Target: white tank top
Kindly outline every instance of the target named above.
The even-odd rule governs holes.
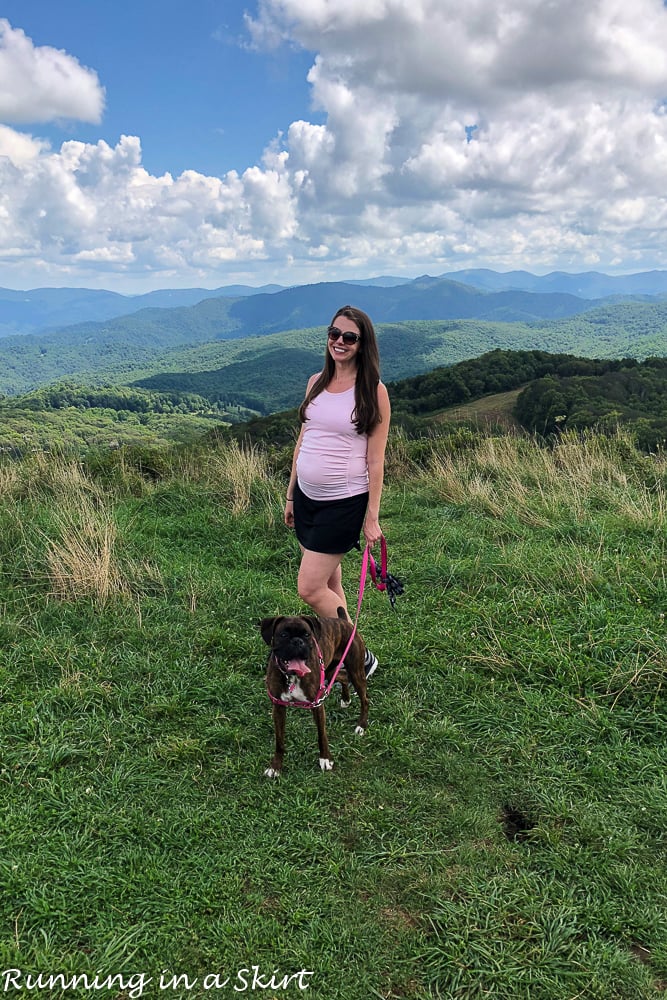
[[[313,399],[307,409],[303,436],[297,459],[297,477],[299,486],[305,495],[314,500],[330,500],[351,497],[368,491],[367,444],[368,438],[366,434],[359,434],[351,419],[355,406],[354,386],[345,392],[333,393],[325,390]]]

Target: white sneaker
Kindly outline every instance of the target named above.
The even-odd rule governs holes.
[[[371,651],[367,649],[365,655],[365,665],[364,663],[366,679],[370,678],[376,670],[378,666],[378,659]]]

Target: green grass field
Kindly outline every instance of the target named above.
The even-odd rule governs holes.
[[[319,772],[314,725],[307,712],[290,712],[285,773],[275,782],[262,777],[272,751],[270,704],[262,684],[266,649],[254,624],[262,616],[300,609],[294,588],[299,557],[294,538],[281,523],[285,457],[238,449],[165,453],[163,468],[147,477],[120,450],[92,470],[74,459],[33,456],[0,466],[0,993],[9,997],[303,996],[319,1000],[493,998],[497,1000],[648,1000],[667,991],[667,771],[665,534],[667,471],[664,456],[642,456],[628,439],[564,436],[553,451],[520,437],[479,437],[458,450],[392,439],[383,516],[391,569],[407,586],[393,613],[385,596],[372,590],[364,600],[360,628],[381,661],[371,684],[371,723],[365,738],[354,736],[354,705],[345,713],[331,696],[327,716],[336,769]],[[361,557],[352,553],[343,564],[351,605]]]

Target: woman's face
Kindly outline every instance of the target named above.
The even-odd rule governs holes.
[[[359,352],[361,344],[361,339],[352,344],[345,344],[343,340],[340,336],[334,341],[330,338],[328,340],[328,352],[335,362],[344,363],[350,362],[355,360]],[[353,333],[360,337],[360,331],[356,323],[345,315],[340,315],[333,321],[331,329],[339,330],[342,334],[349,333]]]

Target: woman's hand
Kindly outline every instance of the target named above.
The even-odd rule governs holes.
[[[372,546],[381,540],[382,534],[378,518],[367,515],[364,523],[363,530],[364,536],[368,545]]]
[[[284,515],[284,523],[289,527],[294,528],[294,504],[293,500],[286,500]]]

